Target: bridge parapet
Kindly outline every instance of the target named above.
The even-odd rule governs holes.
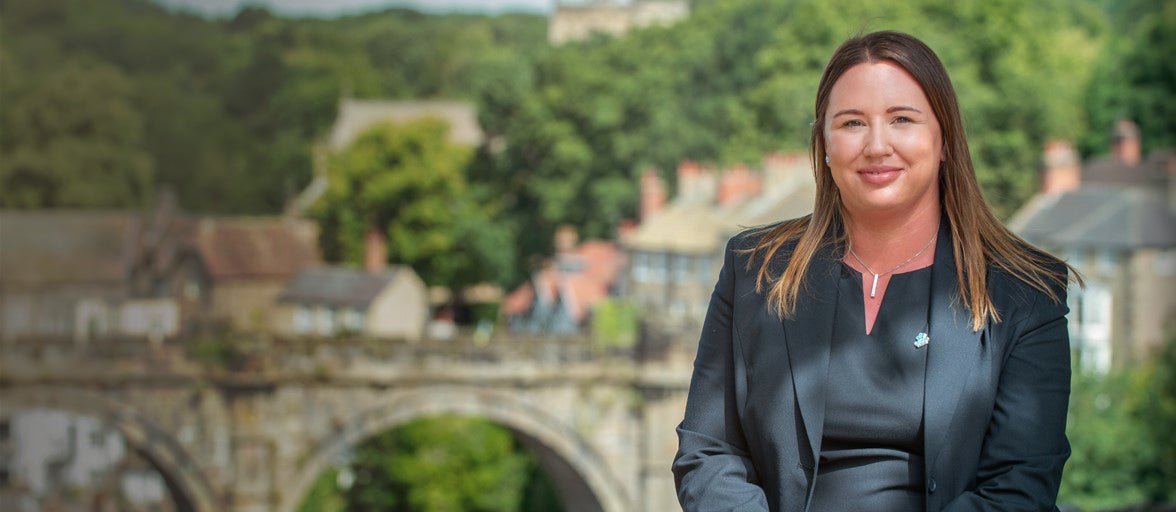
[[[484,416],[511,428],[543,461],[569,496],[587,497],[567,510],[622,512],[673,509],[672,478],[667,469],[675,447],[673,424],[680,420],[690,373],[690,357],[643,357],[637,348],[605,347],[589,338],[470,337],[416,342],[355,338],[321,339],[230,335],[153,343],[130,339],[76,344],[69,340],[0,345],[0,416],[28,406],[51,406],[116,419],[128,440],[149,455],[198,511],[292,511],[319,472],[362,438],[422,415],[452,413]]]

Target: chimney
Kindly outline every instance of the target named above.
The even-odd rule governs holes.
[[[575,228],[570,225],[564,224],[558,227],[554,236],[554,240],[555,250],[557,254],[567,253],[574,250],[578,242],[578,235]]]
[[[717,183],[715,172],[711,169],[707,169],[695,162],[685,161],[678,168],[678,199],[692,201],[707,202],[714,201],[716,195]]]
[[[638,228],[638,223],[632,219],[623,219],[617,224],[616,233],[616,239],[622,243],[626,243],[636,232]]]
[[[691,161],[684,161],[679,164],[677,171],[677,198],[686,200],[696,197],[699,192],[699,179],[702,171],[700,165]]]
[[[364,237],[364,247],[363,264],[364,268],[367,272],[375,274],[382,273],[386,270],[387,264],[387,244],[385,234],[373,224],[368,227]]]
[[[808,163],[808,157],[802,153],[791,153],[787,154],[775,152],[765,155],[763,162],[763,189],[768,194],[783,193],[794,188],[805,180],[811,181],[810,167]]]
[[[1076,190],[1081,185],[1081,174],[1078,156],[1072,145],[1068,141],[1055,139],[1047,142],[1043,154],[1044,171],[1042,182],[1042,193],[1049,194],[1058,194],[1069,191]]]
[[[644,222],[650,217],[660,212],[664,207],[666,202],[667,196],[665,185],[654,169],[646,169],[642,174],[640,184],[640,204],[639,221]]]
[[[1112,133],[1112,152],[1116,161],[1121,164],[1129,167],[1133,167],[1139,163],[1141,159],[1141,155],[1140,134],[1137,125],[1132,121],[1128,119],[1119,119],[1115,124]]]
[[[723,172],[719,183],[716,201],[718,205],[723,206],[735,203],[754,196],[758,195],[762,187],[762,181],[760,177],[754,174],[744,165],[738,165],[727,168]]]

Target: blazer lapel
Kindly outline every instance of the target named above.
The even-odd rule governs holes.
[[[929,466],[934,463],[946,439],[961,393],[969,380],[969,374],[975,366],[982,348],[982,331],[973,331],[971,327],[971,313],[964,306],[960,297],[950,233],[944,220],[941,225],[932,275],[932,297],[930,315],[930,342],[928,347],[924,402],[925,460]]]
[[[816,464],[824,422],[828,367],[837,293],[836,273],[837,265],[831,245],[824,245],[814,256],[807,274],[805,285],[802,289],[802,299],[798,301],[795,317],[782,321],[784,329],[793,384],[803,424],[807,435],[811,458],[814,463],[812,471],[816,472]]]

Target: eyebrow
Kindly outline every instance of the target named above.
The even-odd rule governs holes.
[[[903,111],[910,111],[918,113],[922,113],[922,111],[913,107],[905,105],[898,105],[887,108],[886,112],[891,113]],[[861,110],[855,109],[847,109],[836,112],[832,117],[833,118],[844,115],[866,115]]]

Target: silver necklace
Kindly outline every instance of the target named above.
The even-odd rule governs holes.
[[[876,289],[880,276],[884,275],[888,275],[900,269],[922,254],[929,248],[936,238],[937,232],[919,251],[901,263],[887,271],[882,273],[875,272],[857,256],[852,247],[852,241],[849,245],[848,253],[867,271],[873,275],[873,280],[870,292],[870,298],[875,298],[876,293]]]

